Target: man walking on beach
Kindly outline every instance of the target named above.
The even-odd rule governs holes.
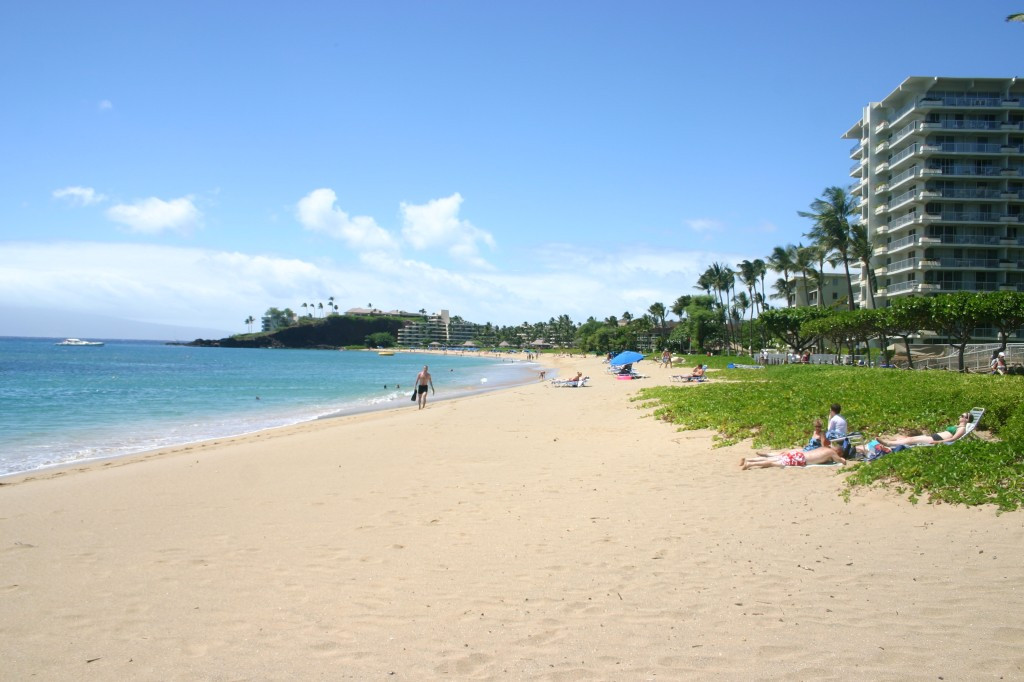
[[[427,390],[429,385],[431,392],[435,392],[432,382],[432,378],[428,370],[426,364],[416,377],[415,383],[417,387],[418,403],[418,409],[422,409],[426,406],[427,398]]]

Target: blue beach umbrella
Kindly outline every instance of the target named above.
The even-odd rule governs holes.
[[[643,354],[635,351],[624,351],[613,357],[608,364],[618,366],[633,363],[642,360],[644,356]]]

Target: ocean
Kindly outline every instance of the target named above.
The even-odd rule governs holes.
[[[430,401],[536,381],[540,367],[520,354],[428,354],[399,351],[388,357],[369,351],[286,350],[203,348],[169,345],[164,342],[107,340],[99,347],[57,346],[58,339],[0,337],[0,476],[71,463],[114,457],[216,438],[233,436],[338,415],[392,408],[417,409],[410,399],[415,377],[424,364],[429,365],[437,393]]]

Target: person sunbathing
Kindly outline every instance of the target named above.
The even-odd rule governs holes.
[[[687,381],[699,380],[705,376],[705,371],[703,365],[696,365],[690,375],[686,376]]]
[[[842,457],[842,447],[839,442],[831,445],[819,447],[808,451],[797,449],[784,450],[777,453],[770,453],[749,458],[741,458],[740,465],[743,470],[759,468],[782,467],[792,466],[799,467],[834,462],[844,465],[846,460]]]
[[[900,445],[919,445],[924,444],[928,445],[936,443],[954,441],[962,437],[967,431],[967,427],[973,420],[973,415],[969,413],[962,413],[957,425],[951,425],[936,433],[913,436],[899,436],[889,439],[878,439],[881,444],[888,447]]]

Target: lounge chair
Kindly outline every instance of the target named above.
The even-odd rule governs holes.
[[[903,444],[891,447],[902,449],[909,448],[932,447],[938,445],[952,445],[966,438],[973,433],[985,412],[985,408],[975,407],[968,412],[972,415],[971,421],[966,425],[965,432],[958,438],[928,443]],[[851,443],[861,444],[863,440],[863,436],[859,433],[855,434],[849,434],[848,438],[859,438],[859,440],[851,440]],[[858,453],[858,458],[876,459],[879,455],[872,456],[872,452]],[[869,451],[874,449],[874,445],[881,445],[888,447],[876,440],[869,443],[865,449]]]
[[[972,415],[972,418],[966,426],[963,434],[958,438],[930,443],[913,444],[908,447],[931,447],[935,445],[951,445],[961,440],[965,439],[973,433],[985,412],[985,408],[975,407],[968,412]]]
[[[589,376],[583,376],[579,380],[571,379],[562,380],[556,379],[551,379],[551,385],[557,387],[584,387],[589,379]]]

